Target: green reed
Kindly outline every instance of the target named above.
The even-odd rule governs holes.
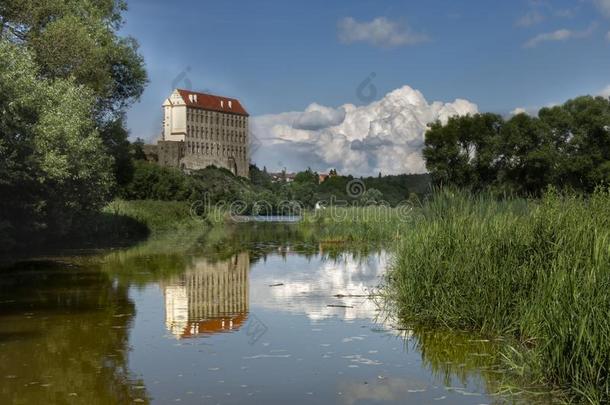
[[[517,199],[497,200],[490,196],[447,191],[438,193],[418,210],[418,217],[400,237],[394,261],[387,278],[387,292],[397,307],[400,317],[412,323],[479,331],[485,334],[506,336],[515,342],[505,356],[506,361],[529,382],[552,385],[564,389],[575,402],[603,403],[610,400],[610,191],[600,189],[590,197],[567,196],[551,191],[540,202]]]
[[[397,240],[406,229],[413,218],[413,210],[411,206],[403,206],[396,208],[381,206],[369,206],[359,207],[332,207],[322,210],[306,212],[298,225],[303,232],[315,233],[317,239],[326,242],[376,242]]]
[[[113,215],[116,217],[122,217],[134,220],[146,226],[151,234],[156,234],[171,231],[190,229],[196,228],[201,225],[202,221],[200,217],[193,213],[189,204],[185,202],[177,201],[164,201],[142,200],[127,201],[123,200],[115,200],[104,208],[104,213]]]

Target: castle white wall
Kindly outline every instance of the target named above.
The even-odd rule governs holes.
[[[248,117],[239,115],[188,107],[176,89],[163,105],[164,112],[163,135],[163,140],[170,141],[183,142],[183,155],[178,166],[188,170],[202,169],[211,165],[228,169],[237,175],[247,177],[249,172],[248,137]],[[170,161],[159,155],[160,161]]]

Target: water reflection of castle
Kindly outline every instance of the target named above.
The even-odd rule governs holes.
[[[161,286],[164,291],[166,315],[166,327],[177,339],[206,335],[235,330],[245,323],[248,315],[249,299],[249,288],[248,273],[250,265],[248,252],[244,252],[234,256],[229,260],[214,262],[199,258],[190,269]]]

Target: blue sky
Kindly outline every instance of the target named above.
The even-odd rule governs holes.
[[[187,87],[239,98],[253,116],[291,111],[302,111],[312,102],[334,107],[347,103],[366,104],[357,94],[357,87],[373,72],[377,99],[404,84],[420,90],[428,100],[450,101],[461,97],[477,104],[480,110],[506,114],[518,107],[533,108],[559,102],[581,94],[598,93],[610,84],[610,0],[513,0],[509,1],[469,0],[386,1],[382,0],[319,1],[239,0],[226,1],[188,0],[130,0],[123,33],[134,36],[140,43],[151,81],[140,102],[130,109],[128,123],[133,137],[154,138],[160,133],[161,103],[174,86]]]

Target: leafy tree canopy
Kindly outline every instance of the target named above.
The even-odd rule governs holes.
[[[143,59],[138,53],[138,44],[133,38],[117,36],[117,32],[123,24],[122,14],[126,9],[125,0],[4,0],[0,5],[1,36],[16,44],[24,45],[31,51],[38,66],[40,75],[47,78],[73,78],[76,83],[87,86],[92,92],[96,100],[96,112],[99,118],[117,119],[129,104],[137,100],[142,93],[147,80]]]
[[[107,199],[113,181],[111,171],[112,159],[104,151],[101,140],[91,117],[94,106],[94,97],[86,87],[77,85],[70,79],[41,80],[38,69],[30,52],[5,40],[0,40],[0,60],[4,61],[0,66],[0,180],[0,231],[6,240],[13,239],[10,235],[40,230],[49,227],[60,233],[64,232],[78,214],[100,208]]]
[[[129,153],[128,133],[124,128],[123,116],[127,107],[139,99],[147,82],[147,77],[142,56],[138,52],[138,45],[134,38],[118,36],[118,31],[123,23],[122,13],[126,10],[126,2],[122,0],[3,0],[0,4],[0,38],[29,51],[36,66],[37,76],[42,79],[65,79],[85,88],[94,101],[91,113],[99,130],[105,150],[115,159],[112,163],[116,181],[121,185],[130,179],[133,169],[125,158]]]
[[[426,134],[424,154],[427,166],[435,183],[470,188],[476,190],[487,189],[524,195],[539,195],[549,184],[586,192],[592,192],[598,184],[610,184],[610,100],[602,97],[585,96],[571,100],[562,105],[540,110],[538,117],[532,117],[525,114],[518,114],[506,120],[495,114],[481,114],[451,118],[444,125],[439,122],[432,124]]]

